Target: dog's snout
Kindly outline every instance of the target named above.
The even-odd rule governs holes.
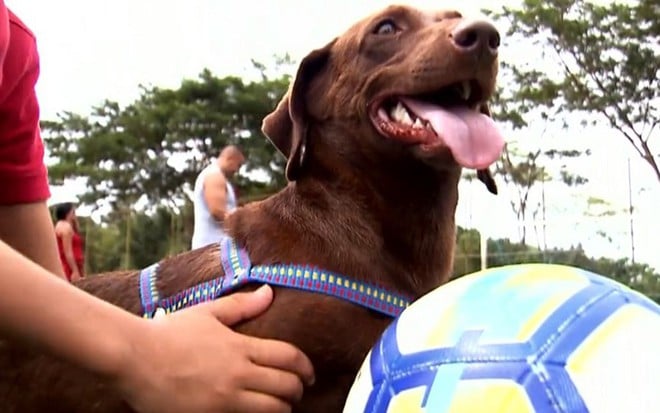
[[[458,25],[452,32],[451,36],[454,44],[460,51],[469,52],[484,53],[492,55],[496,55],[500,44],[500,35],[496,28],[491,23],[481,20],[476,21],[467,21]]]

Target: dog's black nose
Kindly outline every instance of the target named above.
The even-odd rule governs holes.
[[[498,47],[500,46],[500,35],[496,28],[491,23],[481,20],[476,21],[467,21],[458,25],[452,32],[452,38],[454,43],[458,49],[467,52],[472,52],[489,54],[493,56],[497,54]]]

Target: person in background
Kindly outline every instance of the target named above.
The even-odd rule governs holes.
[[[213,159],[209,165],[202,170],[196,179],[193,192],[194,216],[194,227],[191,245],[192,250],[220,241],[225,236],[223,225],[225,217],[235,209],[237,205],[236,193],[229,181],[245,162],[244,154],[234,145],[230,145],[223,148],[217,159]]]
[[[76,210],[73,203],[62,203],[55,206],[55,231],[60,257],[65,275],[70,282],[80,280],[84,275],[84,250],[83,239],[79,231],[79,226],[76,214]]]
[[[314,368],[304,353],[289,343],[241,335],[228,327],[244,320],[255,317],[267,309],[273,298],[272,288],[265,286],[251,293],[238,293],[152,320],[139,317],[71,285],[64,277],[51,216],[46,203],[50,194],[39,127],[39,107],[34,89],[39,73],[39,58],[34,35],[21,20],[5,7],[4,0],[0,0],[0,291],[0,337],[9,338],[28,345],[101,377],[138,413],[227,412],[275,413],[290,411],[292,403],[301,398],[304,386],[314,382]]]

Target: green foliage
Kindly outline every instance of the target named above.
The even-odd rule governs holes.
[[[192,222],[191,205],[187,204],[182,214],[177,214],[165,207],[160,207],[153,213],[148,215],[143,213],[133,214],[131,218],[131,226],[124,226],[121,235],[125,238],[125,232],[128,227],[131,232],[130,237],[131,241],[129,253],[130,261],[123,266],[127,268],[143,268],[168,256],[190,249],[190,241],[192,234]]]
[[[154,213],[134,213],[131,218],[131,225],[127,226],[125,221],[97,225],[91,220],[81,219],[81,226],[86,242],[86,262],[88,274],[96,274],[121,268],[143,268],[166,257],[189,249],[192,232],[191,204],[187,204],[180,213],[176,213],[162,206]],[[627,259],[593,258],[587,256],[581,246],[565,249],[550,249],[545,251],[506,239],[488,239],[488,267],[525,263],[544,262],[576,266],[610,277],[643,293],[660,303],[660,273],[646,264],[630,263]],[[480,270],[480,235],[477,230],[458,227],[453,275],[454,278]],[[131,231],[129,255],[124,250],[127,227]]]
[[[532,189],[537,183],[548,179],[548,175],[544,167],[537,164],[537,160],[542,151],[530,152],[525,156],[517,155],[518,161],[512,161],[512,150],[506,147],[503,155],[496,165],[496,172],[502,176],[506,184],[512,184],[515,193],[511,198],[511,204],[513,212],[515,213],[519,224],[519,230],[520,240],[522,244],[526,244],[526,226],[530,193]],[[534,212],[538,209],[537,205],[534,209]]]
[[[597,5],[584,0],[524,0],[519,8],[504,8],[498,12],[487,11],[507,30],[504,48],[518,49],[522,46],[541,52],[544,68],[534,58],[516,63],[502,62],[502,80],[493,100],[491,110],[495,119],[525,133],[525,144],[530,145],[528,138],[534,127],[546,131],[549,124],[559,122],[568,127],[570,118],[577,118],[583,125],[600,118],[632,144],[660,177],[650,144],[651,137],[657,135],[659,93],[660,61],[658,54],[660,9],[649,1],[626,4]],[[542,208],[543,194],[539,194],[539,184],[553,180],[572,186],[583,185],[588,179],[575,173],[567,164],[572,159],[591,154],[574,149],[546,149],[550,139],[544,139],[544,149],[522,150],[512,141],[496,166],[496,171],[511,190],[511,206],[518,219],[520,239],[525,244],[527,218],[536,216]]]
[[[565,160],[585,155],[581,152],[576,150],[566,150],[552,149],[543,151],[539,149],[526,152],[517,148],[515,144],[510,143],[505,148],[501,157],[495,164],[494,172],[502,177],[506,187],[510,189],[510,202],[512,210],[517,217],[520,240],[522,244],[526,244],[527,224],[529,216],[536,218],[544,209],[544,182],[559,181],[568,186],[579,186],[588,182],[587,178],[571,172]],[[541,195],[533,194],[541,184]],[[551,170],[558,170],[554,175]],[[561,161],[561,165],[557,165],[557,161]],[[545,217],[540,217],[543,222]]]
[[[123,237],[120,227],[117,223],[102,225],[98,225],[88,218],[79,218],[80,227],[82,235],[85,240],[85,272],[88,274],[94,274],[106,271],[112,271],[121,268],[122,258],[122,242]]]
[[[651,138],[657,143],[660,118],[660,47],[660,8],[655,0],[641,0],[633,2],[613,2],[603,5],[583,0],[524,0],[520,8],[504,8],[497,12],[488,11],[501,23],[509,25],[505,44],[513,48],[522,44],[533,45],[542,50],[546,61],[557,70],[553,73],[546,73],[534,68],[504,64],[503,68],[516,87],[510,94],[498,94],[503,109],[498,115],[500,119],[510,122],[516,127],[527,126],[525,115],[539,110],[542,118],[549,119],[568,111],[603,120],[629,142],[653,171],[660,182],[660,151],[652,149]]]
[[[140,200],[152,206],[165,205],[172,207],[185,201],[185,191],[190,188],[196,176],[210,158],[216,155],[226,144],[238,144],[246,154],[246,175],[239,176],[236,181],[239,191],[249,194],[268,192],[285,184],[283,174],[284,158],[275,154],[275,149],[260,131],[262,119],[273,109],[288,86],[289,80],[287,76],[269,80],[264,74],[261,81],[247,83],[237,77],[217,78],[205,69],[196,80],[184,80],[178,89],[142,88],[140,98],[123,108],[114,102],[106,101],[87,117],[67,112],[60,115],[58,121],[46,121],[42,123],[46,145],[57,163],[50,168],[52,183],[60,183],[66,179],[87,178],[88,192],[81,197],[85,203],[109,202],[115,212],[123,214]],[[258,181],[248,173],[258,171],[267,178],[265,183]]]
[[[525,263],[535,263],[542,262],[573,266],[589,270],[601,275],[609,277],[646,295],[660,304],[660,273],[646,264],[631,263],[626,259],[593,258],[587,256],[580,245],[567,249],[556,249],[543,250],[513,242],[507,239],[488,240],[488,251],[487,266],[491,267]],[[480,236],[478,231],[474,229],[465,229],[459,227],[457,233],[457,244],[453,274],[455,278],[480,270]]]
[[[88,218],[79,218],[81,233],[85,240],[86,273],[93,274],[121,269],[130,269],[143,268],[168,256],[174,255],[190,249],[193,225],[192,204],[189,200],[178,213],[167,207],[161,206],[150,212],[134,212],[129,216],[114,215],[113,218],[99,224]]]

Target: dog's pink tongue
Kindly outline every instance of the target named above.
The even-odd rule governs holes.
[[[447,109],[431,104],[411,99],[403,98],[403,103],[418,116],[429,121],[435,131],[451,151],[457,163],[467,168],[480,169],[488,167],[498,159],[504,147],[504,139],[494,122],[490,117],[467,108],[456,107]]]

